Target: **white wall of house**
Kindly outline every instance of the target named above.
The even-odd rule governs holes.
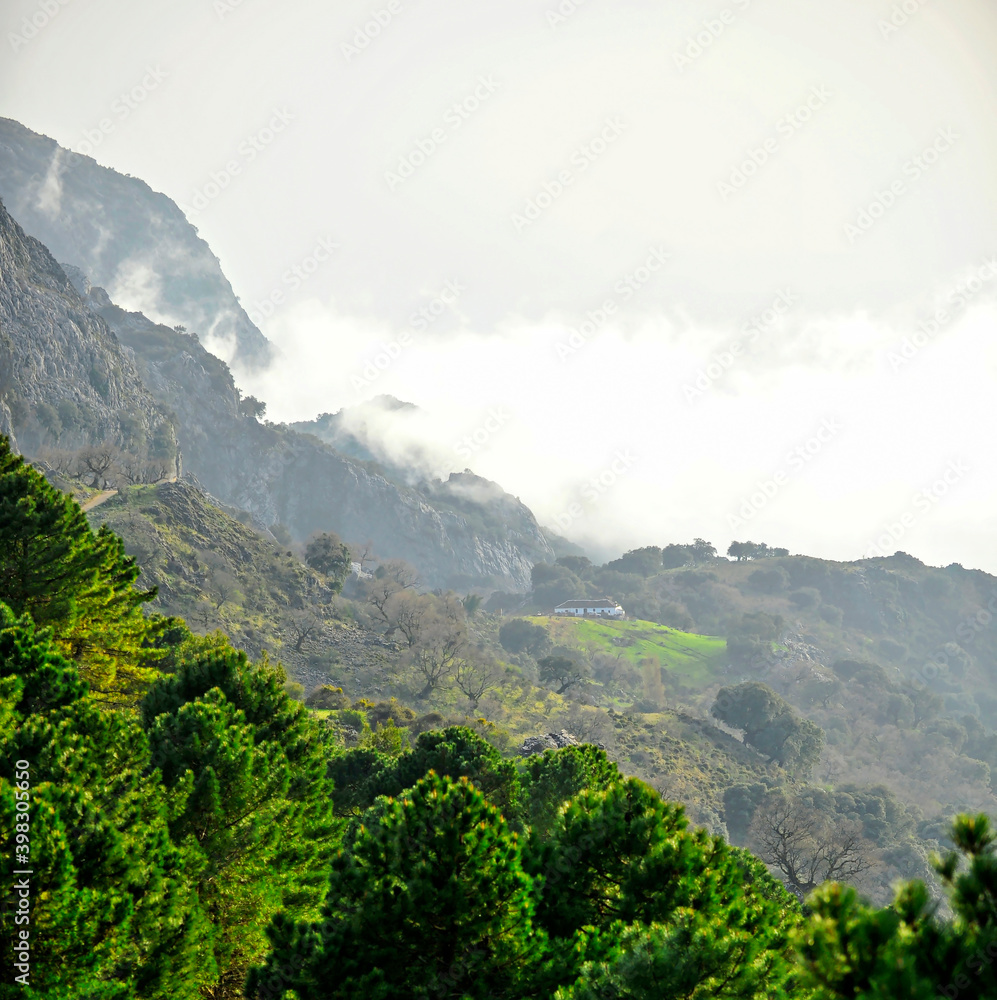
[[[555,609],[555,614],[565,614],[579,616],[625,616],[624,608],[617,606],[610,608],[583,608],[579,607],[571,608],[561,608]]]

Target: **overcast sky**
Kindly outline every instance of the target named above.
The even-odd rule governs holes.
[[[716,0],[504,0],[501,4],[403,0],[329,3],[310,0],[47,0],[6,0],[0,14],[7,55],[0,62],[1,113],[161,190],[179,203],[215,251],[242,302],[284,355],[272,372],[239,381],[268,400],[272,419],[304,419],[388,392],[421,405],[424,415],[389,428],[392,448],[428,445],[434,472],[470,467],[520,496],[543,520],[604,556],[635,545],[708,538],[723,550],[736,537],[843,560],[904,550],[929,562],[997,570],[994,383],[997,372],[997,106],[997,10],[991,0]],[[93,129],[110,116],[114,127],[94,145]],[[26,39],[24,18],[50,22]]]

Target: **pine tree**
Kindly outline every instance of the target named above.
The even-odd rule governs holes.
[[[661,925],[663,938],[703,949],[694,992],[676,994],[700,997],[779,997],[789,995],[784,986],[790,975],[789,929],[798,921],[798,908],[789,895],[769,876],[762,865],[702,830],[690,831],[681,807],[663,801],[654,790],[635,779],[625,779],[600,792],[582,791],[561,812],[549,841],[531,835],[524,860],[527,871],[544,882],[537,913],[539,923],[556,939],[566,943],[588,926],[607,935],[600,948],[629,925]],[[596,954],[596,961],[614,962],[627,954],[628,945],[622,939],[612,955]],[[579,957],[591,961],[586,948]]]
[[[15,869],[30,869],[32,970],[28,990],[4,976],[0,997],[76,996],[118,1000],[137,998],[196,997],[199,984],[212,976],[211,961],[198,944],[204,922],[184,875],[192,859],[170,841],[167,820],[173,804],[149,769],[148,746],[138,725],[121,713],[102,710],[89,695],[74,666],[61,655],[46,633],[37,631],[27,615],[16,621],[10,610],[0,604],[0,684],[10,725],[0,729],[0,844],[0,881],[9,892]],[[28,802],[29,830],[28,854],[14,852],[19,802]],[[9,907],[0,915],[0,953],[10,957],[16,925]]]
[[[152,764],[161,770],[164,785],[184,800],[169,824],[175,842],[189,845],[201,860],[195,886],[201,905],[211,921],[210,943],[220,976],[205,996],[239,995],[249,964],[261,960],[267,950],[263,931],[271,917],[282,908],[296,918],[315,916],[327,884],[327,855],[331,854],[336,831],[332,816],[332,787],[326,776],[326,747],[320,730],[306,710],[283,692],[283,671],[268,664],[252,665],[244,654],[230,649],[213,650],[180,665],[176,674],[162,677],[150,688],[140,708],[149,735]]]
[[[956,849],[934,862],[950,900],[953,919],[943,919],[924,882],[914,881],[898,886],[892,905],[878,910],[864,902],[852,888],[829,882],[808,899],[814,915],[796,934],[805,983],[819,999],[852,998],[859,1000],[883,1000],[887,998],[989,1000],[997,995],[997,837],[987,816],[957,816],[950,834]]]
[[[378,780],[377,775],[392,764],[391,758],[372,747],[366,746],[348,749],[331,757],[329,761],[328,772],[333,785],[333,799],[335,811],[338,816],[357,816],[372,804],[374,796],[371,791]]]
[[[720,921],[703,921],[691,909],[677,912],[670,924],[624,925],[618,928],[618,941],[606,957],[585,963],[577,980],[570,986],[557,990],[554,1000],[662,1000],[667,997],[688,1000],[713,1000],[718,997],[757,1000],[780,994],[769,993],[767,984],[759,984],[749,966],[739,968],[740,975],[730,976],[732,942]],[[806,994],[793,993],[797,1000]]]
[[[140,591],[133,587],[141,572],[134,560],[125,555],[123,542],[105,527],[94,534],[77,502],[52,487],[43,476],[10,451],[8,440],[0,435],[0,599],[18,615],[28,612],[38,626],[50,626],[61,651],[74,661],[98,698],[112,703],[133,702],[143,686],[155,675],[152,666],[164,653],[152,646],[160,624],[143,616],[142,606],[155,598],[155,590]]]
[[[396,796],[413,786],[432,769],[439,775],[453,778],[466,777],[515,825],[520,805],[520,780],[513,761],[503,759],[499,751],[468,727],[452,726],[438,731],[431,731],[420,734],[413,749],[380,767],[373,767],[371,761],[369,776],[355,794],[355,801],[367,808],[380,795]],[[359,774],[361,767],[346,760],[337,765],[338,772],[345,778],[351,768]],[[355,756],[366,751],[354,750],[345,756]]]
[[[256,997],[276,996],[292,988],[299,1000],[418,998],[500,1000],[528,995],[528,973],[541,956],[542,939],[532,926],[531,880],[521,869],[519,843],[495,808],[464,777],[456,781],[431,773],[398,799],[382,799],[363,816],[350,842],[335,858],[322,922],[296,924],[281,916],[268,931],[273,949],[265,965],[251,973],[247,994]]]
[[[532,837],[543,838],[549,835],[555,824],[558,812],[565,802],[583,790],[603,791],[622,778],[616,765],[608,760],[605,751],[586,744],[549,750],[526,758],[520,766],[521,781],[523,786],[523,815],[525,823],[529,825]]]

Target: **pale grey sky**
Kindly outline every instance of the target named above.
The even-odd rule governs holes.
[[[992,448],[997,231],[996,8],[988,1],[670,0],[668,4],[601,0],[508,0],[501,5],[429,0],[328,4],[310,0],[7,0],[0,15],[7,55],[0,63],[1,113],[163,191],[188,210],[253,317],[286,354],[273,373],[244,383],[270,400],[273,417],[298,420],[388,391],[427,408],[417,425],[391,428],[395,448],[415,437],[434,443],[438,472],[468,466],[503,483],[565,534],[606,550],[704,535],[720,546],[747,537],[839,559],[901,548],[926,560],[997,569]],[[945,318],[902,357],[900,346],[941,305]]]

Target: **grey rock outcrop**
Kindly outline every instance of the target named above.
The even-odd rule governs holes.
[[[19,448],[13,426],[10,412],[5,402],[0,398],[0,435],[6,436],[9,439],[11,448],[14,452],[18,452]]]
[[[170,325],[180,324],[230,348],[230,357],[248,367],[265,364],[272,357],[272,346],[243,310],[215,255],[176,203],[141,180],[99,165],[94,159],[74,152],[10,119],[0,118],[0,197],[27,232],[41,241],[57,259],[79,267],[93,284],[106,288],[115,297]]]
[[[137,451],[146,450],[153,439],[173,442],[172,423],[143,386],[137,370],[103,320],[92,312],[45,246],[26,234],[0,201],[0,430],[14,432],[20,446],[31,453],[43,444],[71,448],[107,441]]]
[[[566,747],[579,745],[579,740],[562,729],[559,733],[551,733],[530,737],[525,740],[520,749],[520,756],[527,756],[542,753],[549,749],[561,749]]]

